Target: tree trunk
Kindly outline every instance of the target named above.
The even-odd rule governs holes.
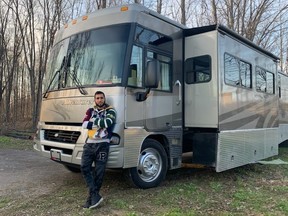
[[[186,25],[186,8],[185,10],[186,6],[185,8],[186,4],[185,6],[185,0],[181,0],[180,11],[181,9],[181,24]]]

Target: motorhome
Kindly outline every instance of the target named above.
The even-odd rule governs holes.
[[[94,105],[94,93],[98,90],[105,92],[108,103],[114,106],[117,112],[117,120],[112,137],[107,169],[126,169],[133,183],[140,188],[149,188],[157,186],[164,180],[168,170],[181,168],[184,164],[199,165],[214,168],[217,173],[264,159],[278,154],[278,144],[288,139],[286,118],[279,110],[280,105],[286,106],[287,101],[279,102],[280,80],[287,88],[288,82],[284,74],[278,75],[277,70],[278,57],[263,49],[231,30],[219,24],[194,28],[188,28],[169,19],[139,4],[133,4],[100,10],[71,21],[57,32],[50,56],[46,76],[40,118],[34,149],[44,156],[61,163],[71,171],[79,171],[83,148],[88,132],[81,127],[86,110]],[[286,90],[282,95],[288,94]]]

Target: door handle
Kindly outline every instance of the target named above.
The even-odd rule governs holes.
[[[179,86],[179,88],[178,101],[176,103],[178,106],[182,100],[182,90],[181,86],[182,86],[180,81],[178,80],[177,80],[174,85],[177,86]]]

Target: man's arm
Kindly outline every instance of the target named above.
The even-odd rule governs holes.
[[[87,110],[86,113],[86,114],[83,120],[82,127],[85,129],[92,129],[93,124],[94,123],[89,121],[92,115],[92,111],[91,108]]]
[[[115,125],[116,119],[116,112],[114,108],[110,108],[106,110],[106,117],[104,118],[96,118],[94,122],[94,125],[100,128],[107,128],[113,125],[114,123]]]

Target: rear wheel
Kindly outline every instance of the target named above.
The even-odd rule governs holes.
[[[168,162],[167,155],[162,145],[157,141],[152,139],[148,139],[144,141],[139,158],[138,165],[137,167],[131,168],[129,170],[129,175],[134,185],[140,188],[145,189],[155,187],[159,185],[165,178],[167,171],[168,166]]]

